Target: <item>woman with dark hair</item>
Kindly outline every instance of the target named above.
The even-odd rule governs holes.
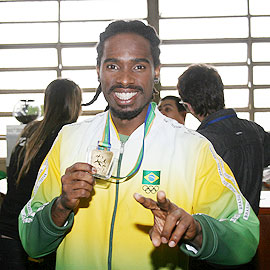
[[[40,166],[51,147],[59,131],[65,125],[77,121],[81,111],[82,92],[79,86],[72,81],[67,79],[56,79],[49,84],[45,90],[44,105],[44,118],[40,121],[34,121],[28,124],[22,132],[18,141],[13,150],[10,161],[7,173],[8,190],[2,205],[0,215],[0,264],[2,270],[9,269],[15,270],[18,269],[22,270],[29,269],[28,256],[25,252],[21,244],[18,231],[18,217],[21,210],[26,203],[30,198],[38,172]]]

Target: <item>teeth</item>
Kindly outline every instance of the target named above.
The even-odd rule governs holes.
[[[118,98],[121,100],[128,100],[130,99],[138,93],[134,92],[120,92],[122,93],[118,92],[115,92],[115,94],[117,97]]]

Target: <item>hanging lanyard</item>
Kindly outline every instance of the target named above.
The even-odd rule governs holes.
[[[137,160],[134,167],[133,168],[127,175],[123,177],[118,176],[120,177],[111,176],[111,178],[121,180],[125,180],[133,176],[139,169],[141,165],[143,159],[144,151],[144,144],[145,138],[147,135],[150,129],[154,119],[155,115],[154,111],[156,106],[156,103],[152,102],[149,104],[144,124],[144,134],[142,146]],[[110,112],[108,112],[108,116],[106,122],[103,134],[102,141],[98,141],[98,149],[110,151],[111,147],[110,140],[110,122],[112,122],[113,124],[111,117]]]

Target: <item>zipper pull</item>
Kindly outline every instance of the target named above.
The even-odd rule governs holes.
[[[123,154],[124,150],[124,147],[125,143],[121,141],[120,154]]]

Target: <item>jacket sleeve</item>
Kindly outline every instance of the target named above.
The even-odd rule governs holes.
[[[51,215],[51,208],[55,200],[61,193],[61,183],[59,153],[61,138],[61,131],[50,151],[44,160],[39,170],[38,174],[31,198],[22,210],[19,216],[19,232],[21,241],[24,248],[29,255],[34,258],[43,256],[52,252],[57,249],[57,248],[73,224],[73,219],[74,215],[72,212],[64,227],[57,227],[52,220]]]
[[[266,132],[264,132],[265,134],[263,146],[264,146],[264,167],[266,167],[270,165],[270,133]]]
[[[191,256],[206,260],[212,263],[224,265],[237,265],[249,262],[255,254],[259,240],[259,221],[248,202],[241,193],[237,184],[229,167],[216,153],[211,144],[206,143],[201,151],[197,162],[196,177],[196,183],[194,188],[193,211],[193,217],[201,224],[203,235],[203,242],[200,250],[195,250],[191,245],[181,244],[182,251]]]

